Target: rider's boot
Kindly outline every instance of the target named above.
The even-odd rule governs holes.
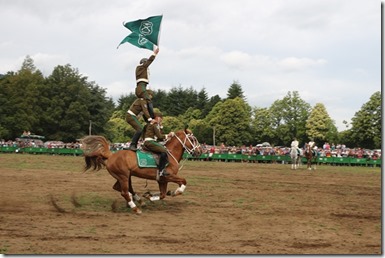
[[[153,109],[153,105],[151,101],[148,100],[147,103],[149,113],[152,119],[156,118],[155,117]]]
[[[129,147],[129,150],[136,151],[137,149],[137,144],[141,135],[141,131],[137,132],[136,132],[133,137],[131,143]]]
[[[161,153],[160,156],[158,172],[159,170],[159,176],[166,176],[171,175],[165,170],[165,166],[167,162],[167,153]]]

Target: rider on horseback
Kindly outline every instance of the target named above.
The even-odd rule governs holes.
[[[294,137],[294,139],[291,144],[291,147],[294,148],[295,147],[299,156],[300,152],[298,145],[299,147],[299,143],[296,137]]]
[[[310,140],[308,144],[310,147],[309,147],[313,154],[314,157],[316,154],[316,150],[317,146],[316,148],[314,140],[313,138],[310,138]]]
[[[147,149],[151,151],[160,155],[159,165],[158,166],[158,170],[159,176],[167,176],[170,174],[166,172],[165,167],[168,161],[167,150],[163,145],[157,142],[157,140],[162,140],[167,139],[174,136],[174,132],[170,132],[168,135],[162,134],[161,130],[162,114],[159,112],[155,112],[155,117],[150,123],[146,124],[143,131],[144,145]]]

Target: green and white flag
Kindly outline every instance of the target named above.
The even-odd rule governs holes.
[[[146,48],[144,49],[154,50],[154,44],[148,40],[140,34],[136,33],[137,32],[133,32],[130,34],[125,38],[124,38],[118,46],[118,47],[122,44],[126,42],[130,43],[140,48]]]
[[[134,21],[123,23],[125,27],[133,32],[125,38],[119,45],[123,43],[128,42],[136,46],[153,50],[153,48],[149,48],[150,44],[145,43],[145,39],[154,45],[158,46],[159,44],[160,31],[162,19],[162,15],[157,16],[152,16],[145,19],[141,19]]]

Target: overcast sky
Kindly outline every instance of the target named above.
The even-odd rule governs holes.
[[[210,97],[218,94],[222,98],[226,97],[229,86],[236,80],[241,86],[248,102],[252,107],[269,107],[275,100],[282,99],[290,91],[298,91],[301,98],[313,106],[317,103],[323,103],[340,131],[344,129],[343,120],[350,122],[355,113],[366,103],[374,92],[381,91],[381,1],[377,0],[198,0],[191,1],[177,0],[113,0],[109,1],[95,0],[0,0],[0,73],[19,70],[27,54],[33,58],[36,66],[46,76],[50,75],[55,66],[68,64],[108,91],[107,95],[116,101],[120,96],[135,91],[135,68],[141,58],[150,56],[152,52],[126,43],[117,48],[120,41],[130,33],[121,23],[146,18],[150,16],[163,14],[159,54],[151,67],[150,88],[154,90],[161,89],[168,91],[173,87],[194,88],[199,92],[204,87]]]

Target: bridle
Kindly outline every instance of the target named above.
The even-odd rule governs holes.
[[[192,134],[184,132],[183,132],[185,136],[183,140],[175,134],[170,138],[169,139],[168,138],[166,142],[170,140],[171,138],[175,137],[186,151],[188,154],[192,155],[196,150],[196,149],[200,148],[200,145],[196,137],[191,133]],[[179,163],[178,161],[171,152],[167,149],[168,154],[178,163]],[[186,145],[187,141],[192,146],[191,148]],[[183,164],[186,159],[187,158],[183,159]],[[179,168],[179,170],[184,166],[182,165],[183,166]]]

